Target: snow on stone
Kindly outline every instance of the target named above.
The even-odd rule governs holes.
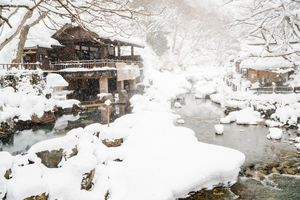
[[[47,87],[51,88],[58,87],[66,87],[68,86],[68,82],[59,74],[51,73],[46,76],[46,79]]]
[[[216,103],[221,104],[221,103],[224,99],[224,96],[222,94],[218,93],[216,94],[211,94],[210,97],[211,100]]]
[[[268,139],[280,139],[282,136],[282,130],[278,128],[269,128],[269,134],[267,136]]]
[[[224,130],[224,126],[220,124],[216,125],[215,126],[215,133],[218,134],[223,134]]]
[[[204,98],[208,95],[212,94],[216,92],[216,85],[213,83],[209,83],[209,84],[198,87],[196,89],[195,97],[201,99],[199,98]]]
[[[175,115],[176,119],[180,119],[182,117],[180,115],[176,114]]]
[[[250,125],[252,124],[256,124],[264,119],[260,118],[260,113],[256,111],[253,110],[253,108],[248,107],[244,109],[239,111],[230,112],[229,114],[230,115],[226,117],[221,119],[221,123],[229,123],[233,121],[236,121],[237,124],[241,124],[246,125],[246,124]]]
[[[272,128],[275,127],[280,127],[282,124],[281,123],[270,120],[266,120],[265,123],[266,125]]]
[[[109,100],[107,100],[103,103],[107,106],[111,105],[111,101]]]
[[[182,107],[180,103],[181,102],[175,102],[174,105],[175,108],[181,108]]]
[[[234,115],[229,115],[225,117],[220,119],[220,122],[223,124],[228,124],[235,121],[235,119]]]
[[[246,108],[245,101],[229,100],[225,101],[224,104],[225,108],[226,106],[228,107],[235,108],[239,108],[241,109]]]
[[[96,95],[98,96],[96,97],[99,97],[99,100],[102,100],[102,98],[107,96],[112,94],[110,93],[101,93]],[[116,93],[116,95],[117,95],[117,94]]]
[[[26,165],[22,167],[18,166],[15,165],[12,169],[12,176],[13,178],[8,180],[6,184],[7,188],[7,198],[8,200],[13,199],[24,199],[31,196],[35,196],[40,195],[47,192],[47,185],[43,178],[42,179],[43,171],[38,163],[34,163],[36,164]]]
[[[297,137],[293,140],[296,142],[300,143],[300,137]]]
[[[179,124],[184,124],[186,122],[182,119],[178,119],[177,122]]]

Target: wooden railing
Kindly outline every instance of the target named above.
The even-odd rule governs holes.
[[[40,63],[12,63],[10,64],[0,64],[0,70],[4,70],[3,69],[7,71],[11,71],[13,69],[17,69],[21,70],[22,69],[35,70],[39,68],[40,68]]]
[[[274,92],[277,94],[283,94],[294,93],[292,92],[298,93],[294,88],[290,87],[281,86],[277,86],[274,88]],[[257,91],[257,94],[269,94],[273,93],[273,87],[258,87],[260,88],[252,89],[251,90]]]
[[[142,65],[142,61],[121,60],[107,59],[101,59],[99,60],[93,60],[67,61],[63,61],[52,63],[50,63],[50,70],[59,70],[71,68],[85,68],[90,69],[95,68],[110,67],[114,68],[115,67],[115,63],[125,63],[129,65],[134,64],[138,65],[141,67]]]

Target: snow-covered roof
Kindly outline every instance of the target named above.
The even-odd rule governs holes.
[[[121,45],[128,46],[132,45],[137,47],[144,48],[144,45],[141,39],[138,38],[133,36],[124,36],[116,35],[115,31],[112,29],[107,27],[106,26],[105,31],[102,26],[101,28],[96,28],[92,30],[94,31],[88,30],[95,35],[93,36],[95,37],[99,37],[99,38],[95,38],[96,40],[100,38],[110,40],[113,43],[117,43]],[[53,38],[57,38],[68,29],[78,27],[71,24],[67,23],[59,30],[54,34],[52,36]]]
[[[263,58],[251,57],[247,59],[242,61],[241,64],[241,68],[249,68],[257,70],[278,69],[287,68],[292,68],[293,64],[290,62],[281,57],[267,57]]]
[[[49,30],[43,23],[39,23],[33,27],[31,27],[28,34],[27,39],[25,43],[25,49],[27,48],[31,48],[39,46],[39,47],[50,48],[53,46],[63,46],[55,39],[51,37],[51,34]]]
[[[144,48],[144,45],[141,39],[134,37],[128,37],[128,38],[120,36],[114,36],[116,37],[112,37],[111,40],[113,40],[117,42],[125,43],[126,44],[131,44],[137,47]]]

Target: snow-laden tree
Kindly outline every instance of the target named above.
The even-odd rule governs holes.
[[[146,6],[146,8],[161,14],[141,18],[140,23],[144,27],[146,35],[145,34],[146,41],[150,41],[150,45],[161,58],[165,60],[163,68],[170,70],[179,67],[183,69],[192,62],[203,63],[208,59],[220,61],[220,63],[225,60],[227,48],[232,42],[227,30],[222,16],[218,11],[218,7],[211,1],[201,1],[201,2],[189,0],[150,0],[146,0],[142,1],[134,1],[136,6]]]
[[[92,30],[96,32],[102,32],[102,35],[107,37],[117,35],[130,36],[135,30],[137,28],[132,26],[129,28],[130,23],[135,22],[137,14],[142,15],[146,15],[145,11],[138,8],[131,7],[131,0],[2,0],[0,3],[0,51],[15,38],[19,39],[16,56],[12,62],[19,63],[21,60],[23,50],[30,28],[42,22],[50,29],[58,30],[60,28],[66,23],[74,22],[86,30]]]
[[[263,45],[263,47],[259,53],[251,56],[266,57],[277,57],[281,56],[297,65],[297,59],[300,55],[300,50],[298,42],[300,41],[300,2],[295,0],[251,0],[243,1],[232,0],[225,2],[224,6],[229,12],[234,21],[233,25],[241,27],[241,34],[244,39],[252,39],[252,41]],[[292,44],[297,43],[297,46]]]

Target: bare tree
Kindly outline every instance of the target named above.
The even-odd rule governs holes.
[[[240,9],[242,11],[242,15],[235,17],[233,25],[238,26],[242,26],[244,31],[244,38],[249,38],[250,37],[260,39],[264,45],[264,49],[257,55],[252,56],[280,56],[292,62],[294,56],[300,56],[300,49],[291,44],[296,43],[300,40],[300,28],[299,23],[300,17],[299,15],[300,3],[296,1],[284,0],[262,1],[263,0],[241,1],[231,0],[224,3],[224,6],[235,6],[237,13]]]
[[[14,62],[20,62],[25,43],[30,27],[34,26],[42,21],[49,28],[58,30],[65,23],[71,21],[86,30],[95,30],[105,32],[107,36],[118,35],[128,36],[132,34],[137,26],[128,28],[129,22],[137,22],[137,15],[150,15],[139,8],[132,8],[129,0],[87,0],[83,1],[69,0],[23,0],[22,2],[13,0],[7,4],[0,4],[0,37],[0,51],[18,35],[20,39],[18,46],[18,52]],[[22,19],[17,21],[14,19],[21,16]]]

